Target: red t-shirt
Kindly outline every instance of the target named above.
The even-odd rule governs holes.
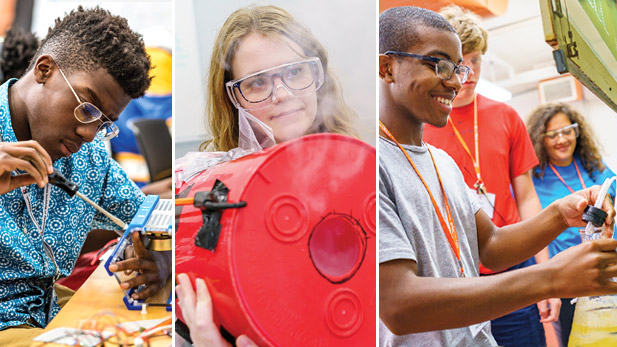
[[[480,172],[486,188],[487,192],[495,194],[495,209],[492,220],[498,226],[508,225],[520,221],[517,207],[510,186],[512,179],[528,171],[539,164],[533,146],[522,120],[516,111],[509,105],[489,99],[478,94],[477,98],[479,157],[480,155]],[[425,125],[423,137],[424,141],[444,150],[454,159],[463,174],[465,181],[469,187],[473,187],[477,179],[472,160],[463,147],[454,132],[451,122],[455,125],[473,156],[475,156],[474,133],[474,102],[465,106],[454,108],[447,125],[442,128],[437,128],[428,124]]]

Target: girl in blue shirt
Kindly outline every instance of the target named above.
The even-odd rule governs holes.
[[[616,175],[603,162],[590,128],[586,123],[582,115],[565,103],[542,105],[533,111],[527,122],[527,128],[534,146],[540,164],[534,168],[532,176],[535,188],[543,208],[547,207],[550,203],[571,193],[595,185],[601,185],[607,178]],[[548,245],[550,258],[558,253],[580,243],[581,239],[578,228],[568,228]],[[574,311],[574,305],[570,304],[570,299],[562,299],[562,306],[559,320],[555,326],[557,333],[561,335],[563,346],[567,345],[571,328]],[[613,185],[609,191],[611,198],[615,198],[615,189]]]

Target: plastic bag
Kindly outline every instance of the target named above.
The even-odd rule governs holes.
[[[276,142],[274,138],[272,129],[267,125],[243,109],[239,109],[238,115],[239,127],[238,147],[243,149],[253,151],[251,152],[257,151],[276,145]]]
[[[220,163],[240,158],[244,156],[272,146],[276,145],[274,138],[272,129],[267,125],[243,109],[239,109],[238,115],[239,129],[238,147],[232,149],[226,152],[190,152],[181,158],[176,159],[175,164],[175,183],[176,187],[181,186],[182,182],[186,182],[203,171],[211,167]]]

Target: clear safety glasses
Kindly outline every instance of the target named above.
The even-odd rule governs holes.
[[[276,100],[278,89],[283,88],[291,95],[298,97],[309,95],[314,93],[324,84],[324,74],[323,67],[319,58],[315,57],[304,60],[281,65],[250,74],[239,79],[227,82],[226,87],[228,95],[235,107],[239,109],[252,110],[258,110],[263,109],[269,106]]]
[[[97,137],[103,140],[108,140],[118,135],[119,131],[118,127],[94,105],[88,102],[82,102],[62,70],[56,62],[58,69],[74,95],[79,103],[79,104],[74,110],[74,116],[79,122],[87,124],[99,120],[101,123],[97,129]],[[105,121],[101,121],[101,117],[105,117]]]
[[[396,55],[415,58],[431,62],[435,64],[435,74],[444,80],[449,80],[455,72],[458,77],[461,84],[467,80],[470,70],[468,66],[461,65],[457,65],[453,62],[449,60],[442,58],[428,56],[411,53],[395,51],[387,51],[383,54],[390,55]]]
[[[545,137],[553,141],[555,141],[561,136],[572,139],[573,138],[577,138],[580,133],[577,122],[572,124],[555,130],[549,131],[544,134],[544,138]]]

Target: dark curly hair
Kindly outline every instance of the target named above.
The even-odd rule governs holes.
[[[406,51],[418,43],[420,39],[418,27],[423,26],[450,32],[455,34],[457,33],[453,26],[442,16],[430,10],[411,6],[398,7],[391,8],[383,12],[379,17],[379,53],[382,54],[389,50],[396,51]]]
[[[3,77],[0,83],[4,83],[8,79],[21,77],[27,69],[31,59],[35,54],[39,46],[39,42],[35,35],[25,31],[19,27],[13,27],[5,33],[6,34],[0,56],[0,67],[2,70]]]
[[[577,123],[580,134],[577,139],[574,154],[579,156],[582,164],[589,175],[593,178],[595,172],[602,172],[605,168],[602,162],[601,156],[598,147],[595,142],[590,128],[585,121],[583,116],[568,105],[563,103],[556,104],[547,104],[540,106],[533,111],[529,117],[526,124],[528,132],[533,143],[536,154],[540,164],[533,169],[533,177],[539,178],[543,178],[548,161],[548,158],[543,139],[546,132],[546,125],[556,114],[561,113],[567,116],[571,123]]]
[[[136,98],[144,95],[150,84],[149,71],[151,67],[151,62],[146,52],[142,36],[131,29],[125,18],[113,15],[108,11],[98,7],[91,9],[84,9],[81,5],[63,18],[56,19],[54,26],[50,28],[29,68],[30,70],[40,55],[50,54],[66,73],[75,70],[90,72],[100,68],[105,69],[120,85],[126,94],[132,98]]]

